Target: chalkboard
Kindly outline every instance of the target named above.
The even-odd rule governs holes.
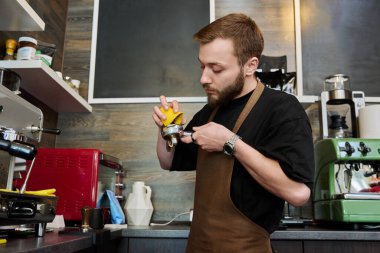
[[[192,38],[193,34],[210,22],[210,0],[94,0],[94,18],[92,51],[90,72],[89,95],[89,103],[152,102],[157,100],[160,95],[165,95],[169,97],[205,97],[199,82],[201,71],[198,59],[198,44]]]
[[[319,95],[323,89],[324,81],[325,77],[335,74],[345,74],[349,76],[352,90],[363,91],[367,97],[380,97],[380,91],[379,87],[380,73],[379,69],[380,63],[380,33],[378,32],[380,23],[380,1],[376,0],[368,0],[364,1],[356,0],[301,0],[302,53],[303,81],[304,95]]]

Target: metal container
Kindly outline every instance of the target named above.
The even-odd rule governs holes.
[[[324,89],[326,91],[330,91],[345,90],[349,91],[351,90],[349,78],[347,75],[341,74],[334,74],[336,75],[332,75],[325,78]]]

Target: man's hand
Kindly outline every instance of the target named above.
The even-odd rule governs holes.
[[[197,144],[204,150],[211,152],[222,151],[225,143],[228,139],[232,137],[234,133],[225,127],[219,124],[212,122],[206,124],[198,127],[193,127],[193,132],[192,136],[184,137],[180,139],[186,143],[190,143],[194,140],[196,144]]]
[[[155,106],[154,107],[152,116],[155,123],[159,128],[162,128],[163,124],[162,121],[166,119],[166,117],[164,113],[160,110],[160,107],[162,107],[165,109],[163,110],[168,110],[170,107],[173,108],[173,112],[176,113],[179,111],[179,105],[178,101],[174,100],[170,103],[167,100],[165,96],[161,95],[160,98],[160,106]],[[183,116],[181,124],[185,124],[186,122],[186,120]]]

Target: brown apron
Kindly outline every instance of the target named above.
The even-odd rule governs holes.
[[[221,152],[208,152],[198,148],[198,154],[195,193],[194,214],[187,247],[187,253],[203,253],[207,252],[220,253],[231,253],[235,252],[240,253],[271,253],[270,238],[269,233],[264,229],[253,222],[247,217],[239,211],[230,198],[230,187],[234,161],[234,157],[227,156]],[[264,89],[264,84],[258,83],[257,87],[239,116],[232,131],[236,133],[257,101]],[[209,121],[215,116],[217,109],[215,109],[211,115]]]

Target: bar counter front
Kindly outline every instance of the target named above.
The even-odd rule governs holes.
[[[188,222],[180,222],[172,225],[162,226],[128,226],[127,228],[113,229],[94,230],[87,233],[83,233],[69,228],[60,231],[56,230],[45,233],[45,237],[26,236],[28,237],[10,237],[5,244],[0,245],[0,253],[24,253],[28,252],[41,253],[46,253],[50,252],[59,253],[85,253],[89,252],[140,253],[150,252],[159,253],[180,253],[185,252],[186,245],[190,227]],[[299,253],[303,252],[308,253],[323,253],[332,252],[336,253],[345,252],[364,252],[368,253],[379,252],[380,244],[380,228],[364,229],[336,229],[324,227],[310,226],[306,227],[294,227],[275,231],[271,236],[272,243],[276,253]]]

